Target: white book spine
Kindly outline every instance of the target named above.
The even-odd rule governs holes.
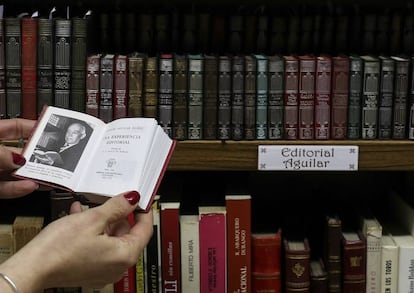
[[[399,247],[399,252],[398,281],[398,292],[410,293],[414,293],[414,239],[410,234],[405,236],[395,236],[394,238],[396,242]]]
[[[387,238],[388,240],[382,242],[381,257],[381,293],[390,293],[397,292],[398,286],[397,288],[398,274],[398,259],[399,251],[398,247],[393,240],[391,236],[383,236],[383,238]]]
[[[381,244],[382,228],[376,220],[372,225],[368,223],[366,230],[367,256],[366,263],[366,293],[376,293],[380,291],[381,281]]]

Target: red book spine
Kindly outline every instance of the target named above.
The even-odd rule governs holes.
[[[160,214],[161,218],[161,254],[162,276],[162,293],[177,293],[181,292],[181,265],[180,242],[179,212],[180,206],[180,202],[161,202],[160,205],[161,210]]]
[[[251,210],[251,195],[226,195],[227,227],[227,246],[228,268],[227,276],[228,280],[228,288],[227,292],[231,293],[236,292],[251,292]]]
[[[330,109],[331,105],[331,73],[332,64],[331,57],[326,55],[317,57],[316,62],[315,94],[315,139],[330,139],[330,117],[331,113]]]
[[[252,288],[253,288],[252,292],[255,293],[264,293],[262,292],[271,293],[280,293],[282,292],[281,285],[281,276],[280,272],[267,274],[265,273],[257,273],[253,272],[252,275],[252,284],[253,284]]]
[[[299,76],[298,78],[299,70],[299,62],[297,57],[292,55],[284,56],[285,64],[285,73],[284,78],[285,86],[283,94],[284,107],[284,111],[285,123],[284,121],[285,136],[284,134],[285,139],[293,139],[293,140],[298,138],[298,114]]]
[[[114,283],[114,293],[136,293],[136,266],[134,265],[125,271],[123,275],[120,280]],[[134,214],[132,213],[128,215],[128,221],[132,227],[135,223]]]
[[[199,221],[200,263],[200,293],[219,293],[226,292],[227,286],[227,265],[226,214],[225,206],[199,206]]]
[[[331,139],[347,139],[347,125],[349,85],[349,72],[350,68],[349,57],[341,55],[339,56],[333,57],[332,83],[331,124]]]
[[[127,82],[128,72],[127,65],[128,63],[127,56],[123,55],[116,55],[115,58],[115,69],[114,84],[114,88],[113,119],[115,119],[127,117]]]
[[[343,293],[362,293],[366,292],[366,242],[364,236],[360,233],[345,233],[344,231],[342,241],[343,252],[342,250],[343,260]]]
[[[303,55],[299,57],[299,109],[298,115],[299,139],[305,140],[314,139],[314,121],[315,89],[315,71],[316,57],[309,55]]]
[[[22,18],[22,58],[21,62],[22,70],[22,117],[28,119],[37,119],[37,27],[37,18]]]
[[[302,241],[290,241],[286,239],[284,240],[285,258],[285,278],[286,292],[309,292],[310,288],[310,249],[308,240],[306,238]]]
[[[92,55],[87,57],[87,62],[86,93],[86,113],[94,116],[99,118],[99,111],[100,89],[100,64],[101,54]]]

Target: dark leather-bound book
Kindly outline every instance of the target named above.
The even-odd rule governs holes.
[[[409,70],[410,74],[410,88],[408,100],[408,104],[407,106],[409,114],[408,113],[409,117],[407,128],[408,128],[408,139],[413,140],[414,138],[414,57],[410,57],[410,66]]]
[[[289,22],[288,26],[287,43],[287,53],[290,54],[299,54],[299,49],[300,23],[300,19],[298,14],[297,16],[297,12],[292,12],[293,15],[290,15],[288,18]]]
[[[197,46],[199,52],[206,53],[211,52],[210,48],[211,38],[211,15],[208,11],[204,11],[197,14],[198,20],[198,30],[196,42],[196,48]]]
[[[393,101],[393,93],[395,69],[395,63],[393,59],[386,55],[380,55],[380,78],[379,101],[378,126],[378,139],[390,139],[392,134],[392,117],[393,109],[392,111]]]
[[[114,64],[115,54],[106,54],[101,57],[100,64],[100,90],[99,109],[99,113],[98,117],[105,122],[109,122],[113,120],[113,107],[114,81]]]
[[[197,30],[196,32],[197,26],[196,15],[192,13],[186,13],[183,17],[182,38],[182,49],[181,47],[182,52],[185,52],[195,54],[196,50],[196,40]]]
[[[224,54],[227,50],[227,16],[223,13],[219,12],[215,12],[212,16],[211,31],[211,52],[214,52],[219,55]]]
[[[412,7],[406,15],[405,14],[403,30],[402,44],[402,48],[401,53],[407,55],[413,54],[412,53],[412,49],[414,46],[414,14],[412,9]]]
[[[71,19],[57,18],[54,24],[55,26],[54,33],[55,31],[54,46],[54,106],[70,109],[71,76],[71,67],[72,33],[72,23]]]
[[[203,139],[217,139],[217,133],[218,95],[218,60],[216,55],[204,54],[204,72],[203,76],[204,80],[203,82],[205,86],[204,85],[203,118]]]
[[[346,54],[348,51],[348,36],[349,22],[349,18],[346,12],[341,11],[341,13],[340,14],[336,16],[336,27],[334,36],[335,38],[335,50],[336,54]]]
[[[332,85],[331,92],[332,90],[331,103],[331,133],[330,137],[333,139],[346,139],[347,135],[347,129],[349,90],[349,59],[347,55],[340,54],[332,58]]]
[[[126,54],[130,54],[136,50],[137,46],[137,19],[135,11],[127,11],[125,17],[125,52]]]
[[[362,54],[376,54],[377,52],[376,48],[374,47],[375,45],[375,33],[377,25],[377,18],[375,14],[371,13],[368,13],[364,15],[363,20],[362,32],[361,36],[362,46]]]
[[[127,87],[128,69],[127,64],[128,66],[128,59],[126,55],[116,54],[114,61],[114,73],[113,108],[113,119],[117,119],[127,117],[128,102],[127,99]]]
[[[349,79],[349,92],[348,111],[347,134],[347,139],[357,139],[361,137],[361,112],[362,90],[362,75],[363,65],[362,60],[359,55],[351,54],[353,55],[349,55],[350,68]]]
[[[268,104],[268,139],[282,139],[284,130],[284,110],[283,101],[284,79],[285,66],[283,57],[279,55],[270,55],[269,58],[268,77],[269,81]]]
[[[128,104],[128,117],[143,117],[143,102],[144,72],[146,61],[146,54],[141,53],[137,52],[133,52],[128,55],[128,96],[127,100]]]
[[[313,15],[311,15],[305,12],[301,19],[300,30],[301,32],[299,42],[299,51],[297,51],[301,54],[308,54],[313,52],[312,49],[312,43],[313,23],[314,19]]]
[[[21,47],[22,43],[21,36],[21,18],[15,17],[7,17],[4,19],[5,41],[5,52],[6,60],[5,64],[6,72],[6,94],[7,114],[7,118],[14,118],[22,116],[22,102],[21,79]]]
[[[330,119],[331,111],[331,90],[332,68],[332,59],[330,55],[321,55],[316,57],[315,82],[315,124],[315,139],[320,139],[322,140],[330,138],[330,131],[331,123]]]
[[[363,55],[361,57],[363,61],[363,71],[362,80],[363,84],[362,101],[362,117],[361,115],[362,123],[362,139],[376,139],[378,136],[378,103],[379,97],[380,75],[380,65],[379,58],[375,56],[371,55]]]
[[[270,54],[286,54],[286,42],[288,26],[288,22],[287,18],[283,15],[274,15],[270,20],[270,27],[269,46],[268,50]]]
[[[99,54],[88,55],[86,61],[87,65],[86,66],[86,102],[85,109],[86,113],[94,116],[99,118],[99,111],[100,89],[100,73],[101,59],[102,55]]]
[[[377,27],[375,39],[375,47],[377,50],[378,54],[385,55],[389,55],[390,53],[390,44],[389,40],[390,36],[390,15],[387,11],[382,14],[377,15]]]
[[[148,117],[157,118],[158,112],[157,114],[158,108],[158,81],[159,83],[158,77],[159,73],[158,66],[158,56],[148,56],[146,59],[146,65],[144,69],[144,76],[143,99],[143,116]]]
[[[188,76],[188,72],[187,59],[185,55],[175,54],[174,57],[174,83],[173,88],[174,92],[173,97],[173,138],[179,140],[183,140],[187,139],[187,127],[188,107],[187,102],[188,98],[187,93]]]
[[[407,109],[409,85],[410,65],[410,59],[407,57],[392,56],[391,58],[395,61],[395,68],[394,91],[393,95],[394,97],[393,101],[392,128],[392,139],[403,139],[407,138]]]
[[[0,119],[4,119],[7,117],[6,102],[6,94],[5,73],[6,75],[5,68],[5,46],[4,42],[5,38],[4,31],[4,20],[2,17],[0,20]]]
[[[227,112],[231,117],[231,139],[235,140],[239,140],[243,139],[244,135],[244,76],[244,60],[243,55],[235,55],[232,57],[231,72],[231,105],[228,107],[231,108],[231,114]],[[220,96],[224,98],[224,102],[226,96]]]
[[[366,268],[366,242],[364,237],[361,233],[354,231],[343,231],[342,236],[343,278],[342,288],[344,293],[362,293],[366,292],[366,276],[365,272]]]
[[[21,32],[22,38],[21,59],[22,93],[22,118],[37,120],[37,56],[38,22],[38,18],[27,17],[23,17],[21,21]]]
[[[328,282],[329,278],[324,263],[322,259],[318,259],[316,260],[311,260],[310,265],[310,292],[315,293],[317,293],[340,292],[338,291],[332,291],[328,290]]]
[[[298,138],[304,140],[314,139],[314,120],[315,86],[315,80],[316,60],[315,56],[311,55],[299,55],[299,91],[298,102],[299,106],[298,111]]]
[[[86,63],[88,35],[88,18],[73,17],[72,20],[72,29],[71,72],[71,80],[70,103],[70,108],[77,111],[85,112],[85,106],[86,86],[85,82],[86,74]]]
[[[188,139],[197,140],[203,138],[203,112],[204,90],[203,76],[204,74],[204,60],[203,55],[199,54],[187,54],[188,62],[188,128]]]
[[[323,257],[324,265],[328,275],[328,282],[329,292],[341,292],[342,282],[342,238],[342,222],[340,217],[336,214],[327,214],[325,218],[324,228],[323,243]]]
[[[169,27],[170,23],[169,14],[164,13],[160,13],[155,15],[155,40],[154,38],[155,48],[156,52],[160,53],[165,52],[169,52],[170,50],[170,42]]]
[[[286,292],[310,292],[310,257],[311,249],[307,238],[297,240],[284,238],[284,243],[285,274],[285,288]]]
[[[242,52],[243,44],[243,16],[241,15],[232,15],[231,17],[230,15],[229,28],[229,52],[232,54],[239,54]]]
[[[256,127],[256,139],[261,140],[267,139],[268,129],[268,73],[268,60],[267,55],[261,54],[255,54],[254,56],[256,64]]]
[[[283,57],[285,62],[284,89],[283,97],[284,105],[284,139],[298,139],[298,109],[299,87],[299,61],[296,55],[287,55]]]
[[[37,112],[39,115],[44,105],[53,105],[53,78],[54,80],[53,71],[53,49],[53,34],[54,28],[53,23],[53,19],[47,18],[38,18],[38,27],[37,70],[37,92],[38,96],[37,105]]]
[[[244,55],[245,71],[244,77],[245,89],[245,94],[244,117],[244,139],[248,140],[252,140],[256,139],[256,74],[257,68],[256,63],[252,55]]]
[[[267,52],[268,34],[268,16],[263,14],[262,14],[258,16],[257,23],[257,27],[256,48],[256,53],[266,54],[268,51]]]
[[[159,72],[158,95],[158,121],[161,126],[168,135],[172,138],[173,102],[173,54],[161,54],[159,57]]]
[[[404,22],[403,12],[399,10],[395,10],[391,17],[390,31],[388,37],[388,41],[390,45],[390,55],[396,55],[401,53],[402,42],[403,20]]]
[[[224,140],[231,138],[231,95],[235,93],[232,90],[232,63],[231,56],[227,55],[220,55],[218,62],[218,110],[218,139]]]
[[[154,34],[154,19],[152,14],[143,12],[143,13],[138,14],[138,22],[136,36],[137,34],[137,50],[140,52],[144,52],[148,54],[152,54],[154,45],[153,47],[154,40],[153,42]]]

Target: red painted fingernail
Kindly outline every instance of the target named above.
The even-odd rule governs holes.
[[[131,191],[131,192],[125,194],[124,196],[128,201],[131,205],[134,205],[139,201],[140,197],[139,193],[135,191]]]
[[[21,155],[16,153],[12,153],[13,161],[13,163],[17,165],[22,166],[26,163],[26,159]]]

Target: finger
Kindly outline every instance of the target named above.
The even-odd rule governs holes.
[[[32,130],[36,123],[36,120],[31,120],[19,118],[15,118],[11,119],[5,119],[1,121],[0,126],[0,139],[14,139],[25,138],[29,137],[30,134]]]
[[[0,184],[0,198],[15,198],[23,196],[31,193],[38,189],[39,185],[36,183],[32,181],[28,180],[18,180],[14,181],[1,181]]]
[[[82,212],[82,207],[80,202],[78,201],[76,201],[72,203],[70,209],[70,214]]]
[[[140,249],[146,246],[147,243],[142,241],[142,239],[145,239],[149,241],[153,233],[153,211],[151,210],[147,213],[137,213],[135,216],[135,224],[131,229],[129,235],[126,236],[130,238],[131,241],[135,242],[133,243],[138,243],[143,245]]]
[[[3,146],[0,146],[0,171],[5,171],[9,172],[18,168],[26,163],[26,159],[19,153],[13,152],[9,149]]]

